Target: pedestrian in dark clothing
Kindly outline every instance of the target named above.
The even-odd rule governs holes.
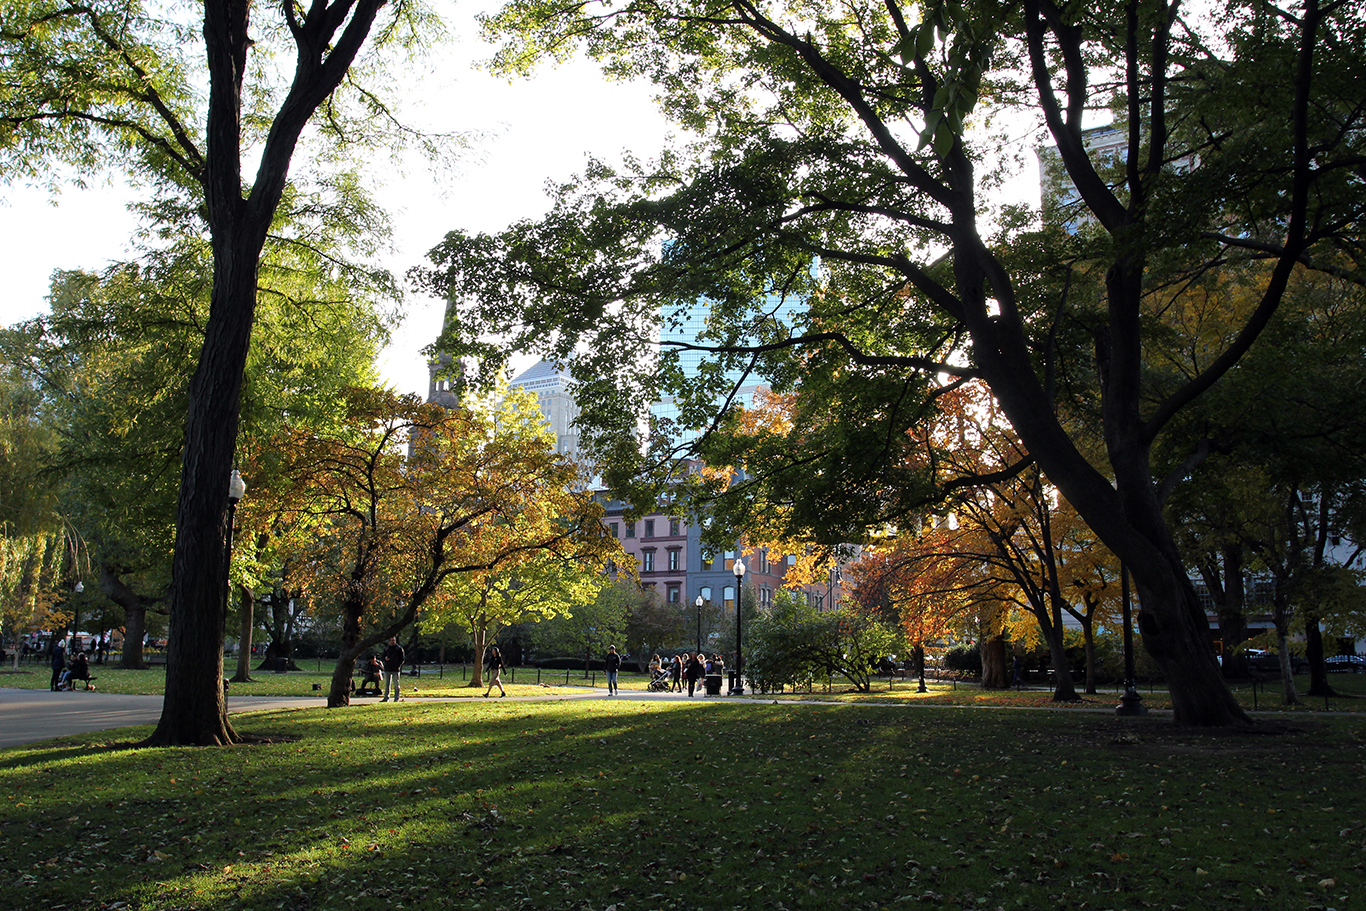
[[[682,692],[683,660],[681,656],[675,656],[671,663],[671,679],[672,683],[671,692]]]
[[[372,655],[362,666],[362,680],[360,686],[356,691],[356,695],[381,695],[381,678],[383,671],[383,666],[378,658]]]
[[[687,683],[689,697],[693,696],[697,682],[703,674],[704,666],[700,652],[694,656],[684,655],[685,662],[684,673]]]
[[[398,643],[396,637],[390,637],[386,648],[382,656],[384,683],[384,696],[381,702],[389,702],[392,691],[392,702],[400,701],[400,685],[401,671],[405,656],[404,650]]]
[[[59,689],[74,689],[74,681],[79,680],[85,681],[87,688],[91,688],[91,679],[88,659],[85,653],[81,651],[77,651],[59,685]]]
[[[501,682],[501,670],[504,665],[500,651],[497,646],[490,646],[487,660],[490,677],[490,681],[484,697],[489,697],[492,688],[496,685],[500,690],[500,698],[505,697],[506,692]]]
[[[58,689],[63,671],[66,665],[66,653],[65,648],[62,642],[59,641],[53,645],[52,651],[51,666],[52,672],[50,685],[50,689],[55,692]]]
[[[607,680],[610,697],[618,694],[617,681],[621,660],[614,645],[609,647],[609,650],[605,660],[605,667],[607,675]]]

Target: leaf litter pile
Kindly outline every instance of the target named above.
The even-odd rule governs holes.
[[[95,735],[0,752],[0,783],[5,801],[1,907],[160,909],[589,909],[1038,909],[1351,909],[1366,896],[1366,809],[1361,790],[1366,721],[1346,716],[1264,723],[1250,731],[1182,731],[1161,720],[1122,720],[1098,714],[892,707],[595,702],[409,705],[271,714],[237,721],[254,743],[223,749],[131,749]]]

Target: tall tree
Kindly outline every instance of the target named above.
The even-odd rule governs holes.
[[[455,612],[450,599],[474,596],[472,622],[482,630],[505,621],[502,609],[532,610],[532,604],[516,601],[515,584],[522,569],[529,584],[537,572],[577,587],[593,586],[572,574],[596,573],[623,554],[601,522],[601,507],[584,491],[576,464],[554,452],[534,403],[527,394],[510,396],[494,411],[460,405],[449,409],[383,390],[355,389],[348,391],[350,425],[327,435],[306,429],[284,435],[277,445],[291,486],[280,491],[280,511],[287,522],[300,522],[315,529],[296,557],[306,564],[314,595],[337,605],[342,619],[342,642],[328,697],[328,706],[347,706],[354,662],[361,653],[410,626],[428,603],[443,616]],[[487,577],[462,587],[456,577],[487,573]],[[493,580],[501,581],[510,601],[502,602]]]
[[[197,364],[189,385],[171,587],[167,684],[162,716],[148,744],[222,744],[234,740],[221,688],[227,592],[223,582],[228,506],[225,487],[234,459],[240,415],[240,396],[257,302],[259,258],[289,187],[288,172],[311,121],[314,136],[323,138],[350,131],[367,115],[373,123],[391,124],[390,114],[373,91],[335,95],[367,47],[374,51],[404,45],[423,33],[424,15],[416,4],[372,0],[320,0],[305,6],[280,2],[273,21],[253,22],[253,5],[242,0],[209,0],[194,10],[202,18],[203,70],[190,66],[182,23],[147,12],[135,2],[124,0],[80,4],[47,0],[5,7],[0,26],[7,76],[0,100],[0,164],[5,175],[40,172],[53,157],[88,165],[111,155],[169,196],[183,211],[202,218],[212,252],[210,307]],[[277,69],[275,53],[292,56],[292,64]],[[254,174],[244,157],[257,154]],[[323,107],[328,116],[312,121]],[[195,84],[207,86],[202,99]]]
[[[637,582],[622,579],[602,587],[593,598],[575,605],[568,610],[538,624],[532,628],[532,640],[538,652],[563,657],[583,657],[585,662],[585,674],[592,657],[605,655],[607,646],[621,641],[633,603],[638,596]]]
[[[1232,2],[1222,19],[1183,16],[1180,4],[1161,0],[1092,6],[1033,0],[1003,4],[668,2],[618,5],[525,0],[511,4],[491,24],[509,38],[500,60],[510,70],[528,67],[581,40],[614,71],[646,74],[659,85],[663,107],[702,135],[689,151],[620,174],[596,165],[582,184],[562,189],[549,216],[493,237],[451,235],[435,253],[431,284],[462,304],[447,341],[506,333],[510,347],[588,351],[574,365],[591,412],[582,421],[616,483],[628,487],[639,470],[636,403],[673,395],[694,436],[682,443],[748,473],[729,505],[730,527],[781,502],[795,537],[858,541],[864,529],[910,515],[938,493],[906,457],[907,433],[946,386],[973,376],[987,383],[1030,456],[1135,577],[1142,601],[1141,634],[1168,681],[1179,724],[1223,725],[1246,720],[1209,654],[1208,627],[1160,505],[1151,448],[1173,418],[1237,364],[1276,310],[1292,270],[1358,251],[1353,234],[1362,188],[1351,176],[1360,156],[1360,3],[1305,0],[1297,9]],[[1007,265],[1019,222],[991,222],[994,138],[964,128],[1009,106],[1025,106],[1042,121],[1091,224],[1086,253],[1105,295],[1076,301],[1063,283],[1036,284]],[[1155,291],[1180,274],[1199,275],[1241,255],[1269,263],[1251,312],[1199,374],[1171,387],[1151,385],[1145,327]],[[790,435],[747,457],[709,449],[728,427],[740,389],[757,375],[811,400]],[[693,326],[698,309],[708,313],[703,331],[677,346],[711,355],[697,371],[666,355],[655,370],[639,371],[634,354],[663,327]],[[1101,426],[1078,431],[1058,379],[1087,372]],[[1123,142],[1117,150],[1090,149],[1082,129],[1088,112],[1114,104]],[[1078,329],[1091,339],[1090,363],[1062,363]]]
[[[749,651],[746,656],[746,676],[752,675],[761,688],[783,685],[794,686],[809,682],[816,677],[844,676],[858,691],[868,692],[881,658],[899,651],[905,642],[900,628],[883,620],[877,611],[867,611],[857,602],[848,602],[832,610],[818,610],[800,593],[784,590],[779,592],[772,609],[757,613],[750,626]]]
[[[1267,327],[1263,344],[1251,351],[1231,378],[1185,413],[1177,427],[1191,449],[1204,448],[1209,458],[1189,470],[1193,482],[1175,491],[1167,505],[1219,610],[1226,653],[1241,646],[1246,575],[1272,581],[1271,609],[1279,637],[1287,641],[1302,629],[1310,655],[1311,691],[1320,695],[1328,690],[1322,643],[1325,631],[1339,634],[1350,622],[1353,600],[1332,579],[1348,580],[1354,573],[1366,464],[1361,455],[1366,445],[1354,391],[1361,383],[1366,340],[1362,318],[1366,292],[1359,284],[1326,275],[1296,274],[1290,283],[1285,304]],[[1283,660],[1282,681],[1287,700],[1296,698],[1286,642],[1275,645]],[[1230,673],[1246,672],[1245,661],[1225,658]],[[1157,456],[1175,463],[1182,454],[1170,445]],[[1197,358],[1200,345],[1190,345],[1186,358]]]
[[[645,667],[649,658],[665,649],[676,648],[691,640],[690,633],[696,634],[696,625],[689,620],[696,621],[696,609],[684,604],[667,602],[655,589],[641,589],[630,610],[623,636],[627,651],[639,658],[640,667]]]
[[[482,676],[486,650],[504,629],[517,623],[540,622],[558,616],[570,616],[578,605],[592,602],[607,582],[602,561],[585,555],[547,551],[526,553],[491,568],[462,574],[448,582],[423,611],[422,628],[440,630],[454,622],[469,633],[474,667],[469,686],[476,688],[485,685]]]
[[[32,465],[58,494],[74,528],[88,544],[101,592],[118,607],[125,630],[122,666],[143,667],[141,647],[149,615],[166,614],[173,542],[177,468],[182,457],[183,432],[179,424],[209,308],[209,248],[201,239],[189,234],[146,253],[140,261],[117,264],[100,273],[56,272],[49,298],[52,313],[14,328],[0,339],[0,349],[40,395],[53,440],[51,451]],[[338,394],[345,385],[372,381],[375,356],[386,335],[382,302],[393,293],[384,280],[348,261],[344,239],[363,229],[355,199],[331,207],[331,237],[313,237],[306,245],[282,230],[274,234],[262,260],[258,329],[245,376],[243,458],[257,452],[286,416],[297,425],[328,423],[338,409]],[[260,571],[246,572],[246,557],[260,550],[257,540],[238,540],[236,579],[256,579]],[[253,490],[268,501],[270,458],[262,458],[251,471]],[[301,231],[308,217],[292,209],[302,201],[293,200],[277,226]]]

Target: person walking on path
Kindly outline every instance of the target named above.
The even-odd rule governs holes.
[[[400,702],[400,683],[401,671],[405,656],[404,650],[398,643],[396,637],[390,637],[386,648],[382,655],[384,686],[384,696],[381,702],[389,702],[391,693],[393,702]]]
[[[701,676],[704,667],[701,657],[701,653],[695,656],[684,655],[684,661],[685,663],[684,672],[687,682],[688,694],[690,698],[694,696],[694,693],[697,682]]]
[[[51,655],[51,668],[52,672],[50,686],[51,691],[57,691],[60,684],[61,677],[66,665],[66,652],[62,641],[58,641],[53,644]]]
[[[671,692],[682,692],[683,657],[675,655],[672,661],[671,668],[671,673],[672,683]]]
[[[503,661],[499,648],[495,646],[490,646],[487,661],[490,677],[490,681],[484,697],[489,698],[493,687],[497,686],[500,691],[500,698],[505,697],[507,694],[501,682],[501,670],[503,666]]]
[[[617,683],[621,660],[614,645],[609,646],[605,662],[605,666],[607,677],[609,696],[613,696],[618,694],[618,690]]]

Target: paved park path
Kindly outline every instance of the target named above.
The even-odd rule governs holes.
[[[30,744],[59,737],[138,725],[156,724],[160,717],[163,699],[160,695],[148,696],[114,694],[79,690],[61,692],[0,687],[0,748]],[[231,713],[287,709],[321,708],[326,706],[325,696],[293,697],[230,696],[227,703]],[[617,697],[608,697],[604,690],[585,688],[582,692],[542,696],[508,696],[509,701],[554,701],[589,698],[646,701],[688,699],[686,694],[655,693],[626,691]],[[442,702],[471,701],[469,696],[404,698],[405,703]],[[705,697],[706,702],[754,700],[723,697]],[[375,697],[352,698],[353,705],[380,701]]]
[[[138,725],[154,724],[159,720],[163,701],[161,696],[140,696],[80,691],[53,692],[48,690],[0,688],[0,748],[27,744],[64,736]],[[325,706],[325,698],[235,697],[229,696],[229,709],[232,713],[285,708],[308,708]]]

